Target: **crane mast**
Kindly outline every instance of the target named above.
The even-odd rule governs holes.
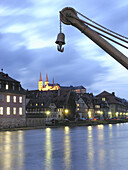
[[[79,30],[94,42],[105,51],[116,60],[121,64],[127,69],[128,69],[128,58],[126,56],[113,46],[104,39],[96,32],[92,29],[86,25],[78,18],[76,10],[70,7],[67,7],[63,9],[60,12],[60,19],[63,23],[67,25],[71,25],[75,27]],[[61,45],[60,47],[62,47],[63,44],[65,44],[65,43],[61,43],[59,44],[59,41],[57,44]]]

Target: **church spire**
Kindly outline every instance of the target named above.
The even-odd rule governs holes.
[[[48,82],[48,77],[46,72],[46,78],[45,82]]]
[[[42,81],[41,73],[40,71],[40,76],[39,81]]]
[[[49,83],[47,74],[46,72],[46,76],[45,85],[48,85]]]

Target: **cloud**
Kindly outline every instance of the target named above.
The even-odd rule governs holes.
[[[29,0],[21,1],[13,0],[13,4],[10,0],[3,0],[0,5],[0,13],[1,17],[0,28],[0,52],[1,56],[0,67],[11,76],[21,82],[21,83],[25,89],[37,89],[38,87],[39,73],[41,72],[44,80],[47,71],[50,82],[52,82],[53,77],[58,84],[65,85],[84,85],[91,92],[99,92],[106,89],[114,91],[120,94],[124,94],[124,87],[128,84],[127,79],[127,74],[125,68],[124,68],[95,44],[74,27],[62,24],[62,30],[66,36],[66,43],[64,53],[59,53],[56,48],[55,40],[59,30],[59,11],[66,6],[71,6],[83,14],[101,24],[104,26],[126,35],[127,35],[127,18],[128,2],[120,2],[119,0],[112,2],[111,1],[91,0],[87,2],[75,0],[59,2],[60,0],[53,1],[49,0]],[[128,98],[127,94],[123,95]],[[126,53],[126,49],[122,51]],[[118,47],[118,49],[122,49]]]

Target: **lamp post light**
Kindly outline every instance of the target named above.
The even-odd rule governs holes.
[[[91,111],[88,111],[88,116],[90,120],[91,117]]]
[[[111,118],[112,114],[110,111],[108,112],[109,118]]]
[[[103,117],[103,111],[100,111],[100,119],[104,118]]]
[[[46,111],[47,119],[48,121],[49,119],[50,111]]]
[[[69,112],[69,110],[67,109],[65,109],[65,114],[68,114]]]
[[[120,113],[116,112],[116,118],[118,118],[118,114]]]

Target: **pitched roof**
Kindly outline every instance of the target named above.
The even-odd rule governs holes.
[[[110,93],[106,91],[103,91],[103,92],[96,96],[97,97],[106,97],[108,102],[108,104],[116,104],[123,105],[125,104],[121,101],[123,100],[115,96],[114,92]]]
[[[14,79],[9,76],[7,76],[9,75],[2,72],[0,72],[0,80],[2,80],[7,81],[20,83],[20,82]]]

